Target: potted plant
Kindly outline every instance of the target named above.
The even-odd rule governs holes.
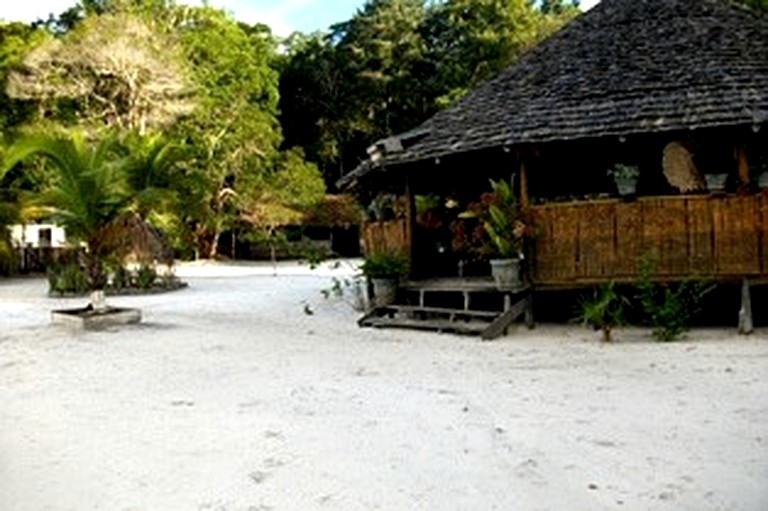
[[[400,277],[406,273],[407,267],[407,261],[401,254],[385,252],[367,254],[360,269],[364,276],[368,279],[372,286],[373,290],[373,297],[372,302],[375,306],[379,307],[388,305],[394,302]]]
[[[758,177],[758,187],[762,189],[764,189],[768,188],[768,170],[761,172]]]
[[[708,191],[713,192],[717,192],[725,190],[728,174],[726,173],[718,173],[716,174],[704,174],[705,179]]]
[[[463,218],[477,218],[485,231],[492,247],[494,257],[490,258],[491,273],[499,289],[506,289],[518,287],[522,284],[521,275],[521,263],[527,226],[514,193],[511,182],[491,180],[492,192],[484,194],[479,203],[471,204],[468,211],[459,215]]]
[[[614,167],[608,170],[607,175],[613,178],[616,184],[619,195],[624,196],[634,195],[636,192],[636,187],[639,174],[639,167],[634,165],[616,164]]]

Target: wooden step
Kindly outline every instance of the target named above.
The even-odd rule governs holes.
[[[426,316],[433,315],[444,315],[453,318],[472,318],[494,320],[503,313],[500,311],[470,310],[449,308],[403,305],[391,305],[377,308],[382,313],[379,315],[400,313],[412,315],[422,315]]]
[[[470,335],[481,335],[489,327],[487,323],[453,321],[442,319],[437,319],[423,320],[399,317],[390,318],[391,317],[370,317],[361,322],[361,326],[365,326],[377,328],[402,328],[409,329],[428,330],[442,332],[451,332]]]

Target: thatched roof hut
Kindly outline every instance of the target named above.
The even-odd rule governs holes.
[[[371,158],[342,180],[342,185],[351,186],[374,171],[497,147],[508,148],[553,142],[742,126],[757,130],[768,124],[768,16],[723,0],[604,0],[525,55],[519,62],[411,132],[379,142],[370,149]],[[422,165],[419,172],[431,169]]]
[[[410,253],[415,274],[435,269],[438,258],[446,259],[446,269],[456,262],[447,258],[451,233],[428,234],[414,221],[413,194],[434,194],[464,205],[487,189],[488,178],[507,179],[514,173],[520,201],[537,225],[529,260],[530,279],[536,286],[562,286],[637,279],[637,257],[648,255],[658,262],[658,273],[669,280],[702,273],[721,279],[768,278],[768,191],[753,193],[768,174],[768,16],[725,0],[604,0],[523,56],[517,63],[412,131],[376,143],[368,150],[371,158],[343,179],[341,185],[371,192],[382,190],[411,197],[411,206],[399,226],[376,226]],[[617,184],[606,171],[623,167],[638,171],[637,200],[616,199]],[[724,192],[708,193],[701,178],[726,173],[728,183]]]

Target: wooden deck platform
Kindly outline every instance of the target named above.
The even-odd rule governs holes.
[[[370,311],[357,322],[362,327],[391,328],[404,328],[457,333],[469,335],[479,335],[485,340],[491,340],[501,336],[508,330],[509,326],[523,316],[527,325],[532,329],[533,323],[531,289],[527,284],[507,289],[499,289],[491,277],[440,278],[406,282],[402,286],[400,296],[407,299],[415,293],[418,304],[408,303],[395,304],[376,308]],[[427,306],[426,296],[433,293],[442,294],[459,294],[463,299],[463,308]],[[472,296],[479,293],[503,296],[502,307],[498,310],[488,310],[473,308]]]

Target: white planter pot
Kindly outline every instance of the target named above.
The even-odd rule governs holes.
[[[766,171],[761,173],[758,177],[758,186],[763,189],[768,188],[768,171]]]
[[[708,190],[713,192],[718,191],[724,191],[725,187],[728,175],[729,174],[706,174],[704,175]]]
[[[496,284],[499,289],[508,289],[522,286],[521,273],[521,260],[516,259],[494,259],[490,260],[491,270],[491,274]]]
[[[637,179],[633,178],[621,179],[617,178],[615,181],[619,195],[622,196],[628,196],[636,194]]]
[[[373,286],[373,306],[380,307],[390,305],[395,301],[398,284],[398,278],[370,278]]]

